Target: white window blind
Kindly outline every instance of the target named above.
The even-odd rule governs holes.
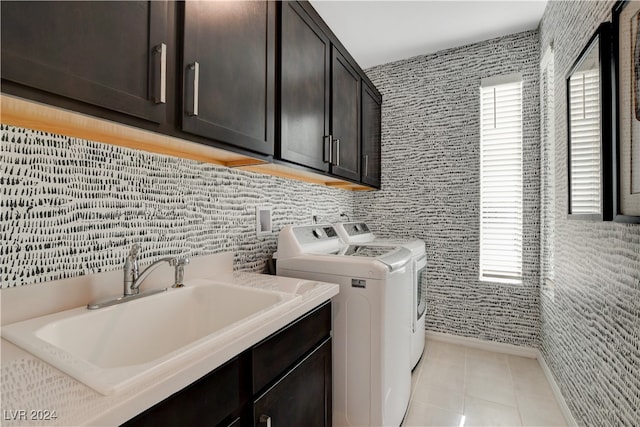
[[[481,193],[480,244],[480,279],[484,280],[520,283],[522,273],[522,206],[523,202],[522,189],[522,84],[521,77],[512,76],[497,80],[483,81],[481,87]]]
[[[569,98],[571,114],[570,118],[571,182],[571,214],[596,214],[601,212],[601,205],[600,184],[601,180],[600,159],[600,113],[599,90],[599,72],[597,68],[574,73],[569,82]]]

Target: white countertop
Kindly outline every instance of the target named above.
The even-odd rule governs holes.
[[[298,295],[266,317],[261,326],[239,336],[231,336],[217,348],[204,354],[196,354],[184,361],[182,368],[169,372],[160,372],[142,383],[110,396],[104,396],[7,341],[2,339],[1,358],[2,371],[1,382],[1,412],[0,425],[5,426],[41,425],[54,426],[96,426],[119,425],[210,372],[235,356],[329,299],[338,293],[339,285],[251,273],[226,271],[211,277],[220,282],[292,293]],[[47,420],[37,419],[52,414],[57,418]]]

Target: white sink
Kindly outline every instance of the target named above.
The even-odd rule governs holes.
[[[213,347],[249,331],[261,323],[263,319],[299,296],[282,292],[218,283],[208,280],[199,280],[196,284],[97,310],[88,310],[83,307],[8,325],[2,327],[2,336],[104,395],[109,395],[146,379],[168,365],[179,364],[182,357],[192,352]]]

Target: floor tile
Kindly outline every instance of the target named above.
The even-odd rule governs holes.
[[[422,367],[420,375],[420,382],[425,382],[431,385],[444,387],[455,391],[462,392],[464,391],[464,366],[452,365],[436,360],[427,360]]]
[[[536,359],[516,356],[508,356],[507,358],[509,367],[511,371],[514,376],[525,377],[536,377],[544,374],[541,367]]]
[[[436,360],[448,364],[460,366],[464,366],[466,358],[466,348],[463,346],[440,342],[431,342],[429,350],[428,357],[431,360]]]
[[[460,426],[462,421],[466,426],[561,426],[567,424],[537,359],[500,354],[446,343],[427,340],[426,351],[422,361],[412,376],[412,397],[404,426]]]
[[[498,427],[503,426],[507,427],[520,426],[522,425],[520,417],[517,408],[466,396],[465,399],[465,408],[464,412],[465,420],[464,427],[479,426],[485,427],[488,426]]]
[[[524,427],[532,427],[545,426],[549,427],[554,426],[566,426],[568,425],[559,407],[554,399],[533,398],[528,396],[519,395],[517,398],[519,409]]]
[[[544,376],[536,377],[529,376],[525,377],[520,377],[514,374],[513,381],[517,396],[518,395],[523,395],[531,397],[552,398],[553,394],[552,390]]]
[[[466,364],[466,371],[468,375],[473,375],[479,377],[483,377],[489,381],[497,380],[507,382],[511,382],[512,378],[509,366],[506,360],[477,359],[468,357]]]
[[[467,359],[482,360],[487,361],[500,362],[506,364],[507,362],[507,355],[490,351],[483,350],[474,348],[468,348],[466,353],[467,355]]]
[[[465,377],[465,395],[513,407],[515,408],[517,404],[514,386],[510,378],[499,378],[489,379],[484,375],[479,375],[473,372],[469,372]]]
[[[509,356],[509,365],[514,384],[516,390],[516,394],[526,395],[532,397],[553,398],[553,393],[547,381],[543,371],[536,359],[531,359],[513,356]]]
[[[436,385],[421,381],[417,384],[412,397],[412,402],[417,402],[434,406],[444,409],[454,411],[462,414],[464,402],[464,395],[462,391]]]
[[[462,414],[440,408],[430,405],[423,404],[419,402],[414,402],[409,409],[406,417],[402,425],[404,427],[429,427],[433,426],[444,427],[459,427]]]

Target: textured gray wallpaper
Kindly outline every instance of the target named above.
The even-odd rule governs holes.
[[[580,425],[597,426],[640,426],[640,226],[610,223],[567,220],[567,178],[566,73],[601,22],[610,20],[614,1],[582,2],[564,2],[554,1],[548,3],[540,30],[542,52],[553,43],[555,63],[555,245],[553,292],[543,292],[541,299],[541,349],[553,373],[572,412]]]
[[[370,222],[380,234],[414,236],[425,239],[428,259],[427,329],[481,339],[535,347],[539,344],[539,115],[539,53],[538,32],[531,31],[371,68],[366,72],[383,95],[382,118],[382,191],[355,195],[355,215]],[[523,74],[523,154],[524,162],[523,285],[511,285],[479,281],[479,214],[480,198],[479,142],[479,89],[481,78],[516,73]]]
[[[57,135],[1,125],[0,192],[0,276],[3,287],[17,286],[121,268],[132,242],[141,243],[141,261],[150,261],[162,256],[182,254],[200,255],[233,250],[235,269],[261,271],[270,255],[276,250],[277,231],[285,225],[310,223],[312,208],[323,221],[338,220],[341,212],[352,214],[352,192],[231,169],[208,164]],[[257,237],[255,229],[255,206],[272,206],[273,235]]]
[[[141,242],[143,261],[175,253],[196,255],[233,250],[235,269],[259,271],[276,247],[277,230],[289,223],[309,223],[312,208],[324,221],[337,220],[340,212],[368,221],[379,234],[420,237],[427,242],[428,274],[427,329],[469,337],[540,348],[580,426],[639,426],[640,418],[640,226],[566,220],[567,201],[565,76],[569,68],[600,22],[609,20],[613,1],[575,2],[549,1],[539,32],[526,32],[380,66],[366,71],[383,95],[382,191],[370,193],[353,193],[176,158],[2,125],[0,169],[0,278],[2,287],[17,286],[120,268],[132,242]],[[478,281],[479,231],[479,85],[482,78],[518,72],[524,75],[524,284],[510,285]],[[555,206],[554,237],[553,260],[554,281],[549,292],[539,293],[540,199],[539,56],[552,42],[554,47],[555,93],[555,162],[552,192]],[[255,235],[255,206],[272,205],[275,234],[263,238]]]

